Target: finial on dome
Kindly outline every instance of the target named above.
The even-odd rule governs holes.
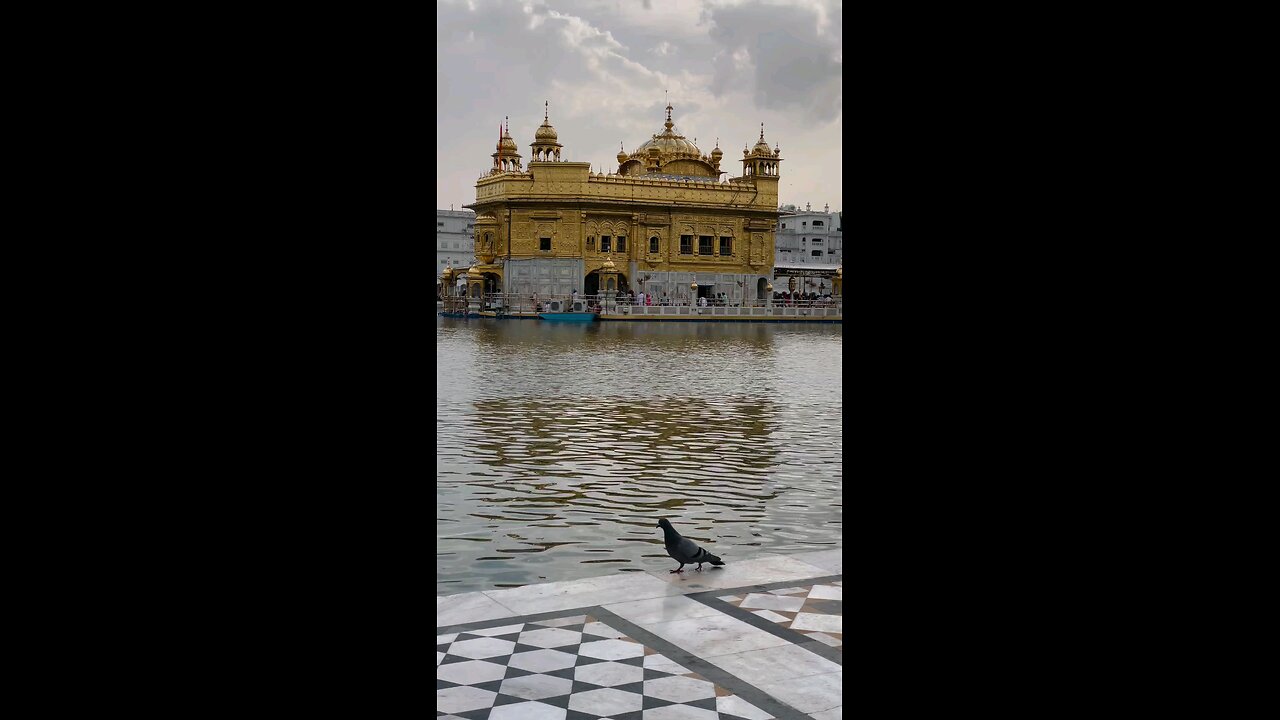
[[[549,100],[544,101],[544,123],[549,122]]]
[[[764,124],[762,121],[761,126],[760,139],[763,140],[764,136]]]

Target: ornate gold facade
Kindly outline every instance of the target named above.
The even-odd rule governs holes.
[[[664,129],[629,154],[620,150],[617,173],[592,173],[589,163],[559,160],[562,147],[547,115],[535,134],[530,161],[524,168],[508,129],[503,132],[488,172],[477,181],[475,203],[465,206],[476,211],[475,239],[478,264],[468,276],[484,276],[484,291],[532,295],[605,292],[598,273],[610,258],[616,267],[618,290],[642,290],[677,301],[693,299],[693,295],[724,295],[731,300],[764,298],[774,260],[774,231],[777,217],[780,150],[765,143],[763,129],[754,148],[743,150],[742,175],[721,181],[721,148],[705,154],[675,130],[669,105]]]

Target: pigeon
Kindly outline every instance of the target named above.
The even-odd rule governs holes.
[[[690,563],[698,563],[697,571],[702,571],[702,564],[708,562],[715,566],[722,566],[726,564],[718,557],[711,554],[692,541],[679,535],[664,517],[658,521],[658,526],[664,530],[664,544],[667,552],[672,558],[681,563],[679,568],[669,572],[673,573],[682,572],[684,565]]]

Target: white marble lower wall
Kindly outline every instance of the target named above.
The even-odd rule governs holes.
[[[520,260],[514,259],[505,262],[505,292],[530,297],[535,294],[541,297],[570,295],[574,290],[583,294],[583,261],[579,259],[566,259],[536,258]]]
[[[771,281],[765,275],[755,275],[724,273],[657,271],[642,270],[637,268],[635,263],[631,263],[629,277],[631,287],[637,291],[641,289],[659,299],[665,294],[674,301],[682,300],[687,301],[696,297],[689,285],[696,281],[700,287],[712,287],[711,292],[716,295],[723,292],[732,300],[740,300],[745,296],[746,300],[765,299],[760,289]],[[737,286],[738,281],[742,281],[742,287]]]

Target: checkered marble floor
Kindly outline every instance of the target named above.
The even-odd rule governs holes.
[[[767,720],[775,717],[588,613],[463,631],[437,636],[437,718],[477,720]],[[793,596],[803,605],[810,596]],[[792,599],[792,593],[775,596]]]
[[[842,651],[842,580],[826,584],[799,585],[760,592],[714,595],[720,600]]]

